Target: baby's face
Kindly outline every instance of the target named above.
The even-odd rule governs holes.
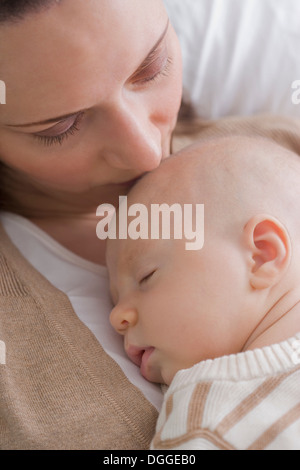
[[[185,239],[143,239],[110,240],[108,244],[107,263],[110,275],[112,297],[115,305],[110,318],[113,327],[124,336],[125,349],[130,359],[140,367],[142,375],[149,381],[169,384],[178,370],[190,367],[199,361],[224,355],[239,352],[245,343],[249,333],[249,325],[243,313],[246,292],[249,287],[238,244],[231,236],[226,236],[210,223],[210,210],[214,210],[214,204],[206,204],[209,198],[209,188],[205,188],[203,195],[204,200],[199,200],[199,181],[195,182],[182,162],[171,159],[160,168],[138,183],[128,201],[128,206],[136,203],[145,204],[150,215],[151,203],[184,204],[205,204],[205,241],[202,250],[187,251]],[[180,185],[169,184],[175,174],[177,182],[180,173]]]

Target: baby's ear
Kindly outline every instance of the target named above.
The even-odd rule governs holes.
[[[284,226],[274,217],[267,215],[258,215],[249,220],[244,229],[244,235],[248,251],[250,250],[250,284],[255,289],[263,289],[271,287],[277,283],[288,269],[291,257],[291,246],[289,234]]]

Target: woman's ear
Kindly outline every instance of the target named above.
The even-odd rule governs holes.
[[[289,265],[291,257],[291,244],[289,235],[284,225],[275,218],[268,215],[258,215],[249,220],[244,229],[244,234],[247,247],[251,254],[250,271],[250,284],[255,289],[263,289],[271,287],[277,283],[282,277],[286,271]]]

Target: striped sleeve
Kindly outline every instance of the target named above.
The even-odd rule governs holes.
[[[239,381],[225,380],[214,380],[207,382],[196,382],[187,384],[167,392],[163,408],[157,426],[157,431],[151,445],[151,449],[228,450],[300,450],[300,367],[297,366],[287,372],[271,376]]]

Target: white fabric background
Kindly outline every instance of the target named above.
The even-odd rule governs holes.
[[[171,21],[178,35],[183,52],[184,88],[189,92],[190,98],[200,116],[207,119],[236,114],[245,115],[263,112],[272,112],[300,116],[300,105],[292,104],[292,94],[296,92],[291,87],[293,82],[300,79],[300,0],[164,0]]]

